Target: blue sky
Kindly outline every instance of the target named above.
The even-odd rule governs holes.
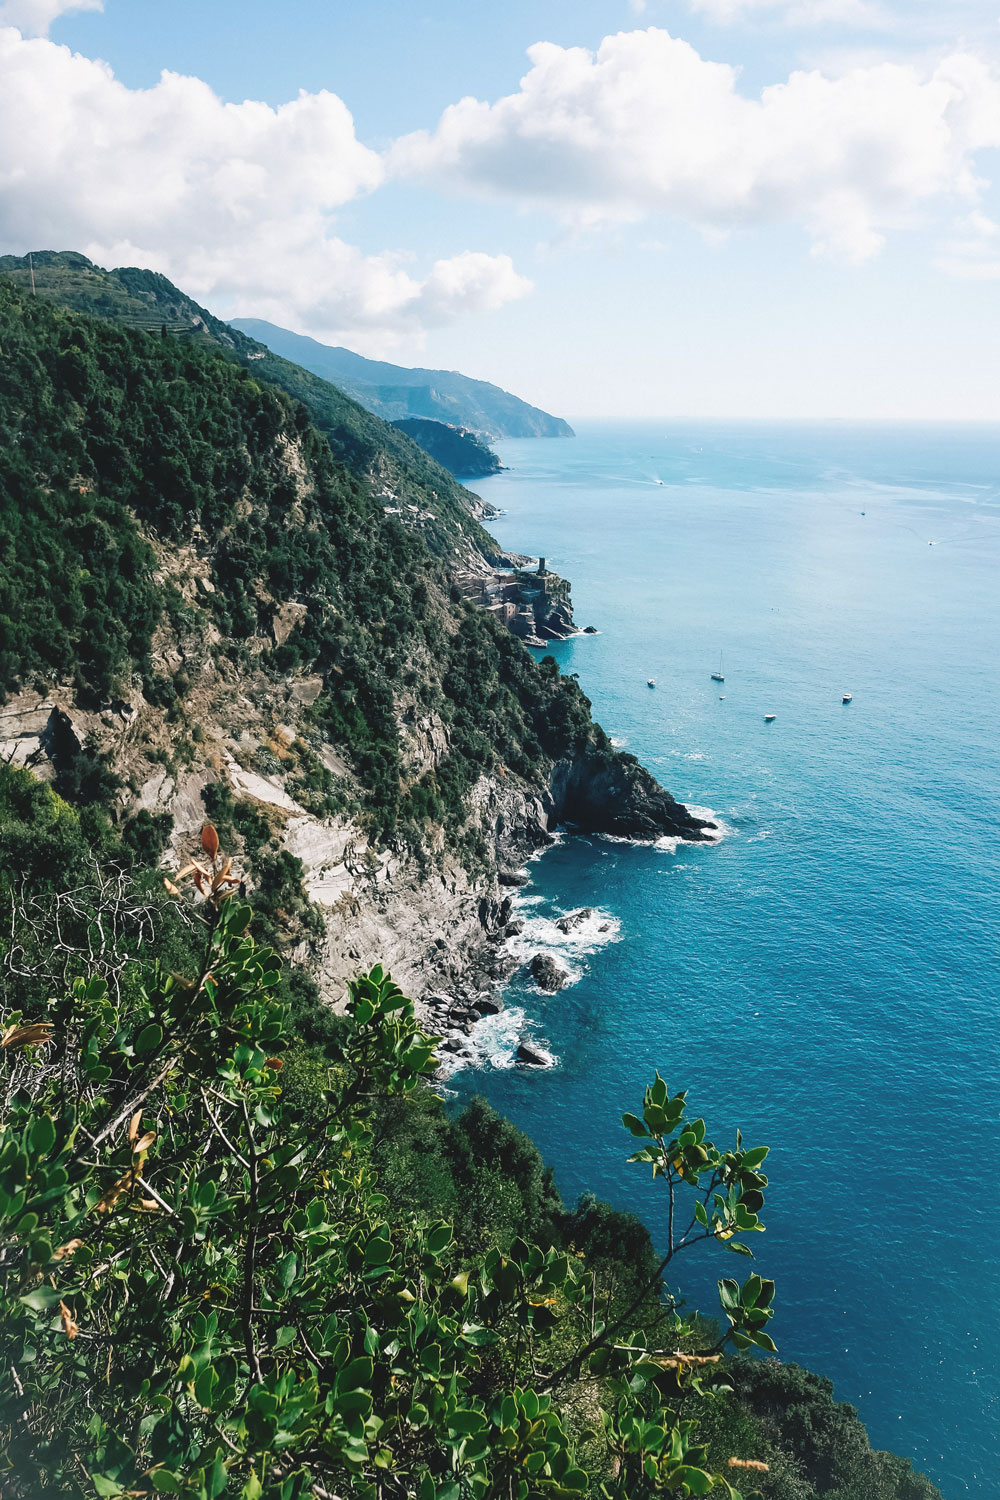
[[[583,0],[343,3],[157,0],[0,0],[0,191],[1,248],[81,248],[103,264],[153,264],[221,314],[257,315],[378,356],[465,369],[569,416],[1000,417],[1000,341],[994,336],[1000,272],[1000,3],[962,0]]]

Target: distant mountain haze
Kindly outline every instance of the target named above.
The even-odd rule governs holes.
[[[273,352],[336,384],[369,410],[389,421],[411,418],[427,418],[468,429],[488,440],[516,437],[572,437],[574,433],[570,425],[490,383],[452,371],[405,367],[365,358],[345,348],[325,345],[314,339],[288,331],[259,318],[232,319],[230,326],[269,347]]]

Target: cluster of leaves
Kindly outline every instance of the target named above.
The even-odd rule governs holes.
[[[36,1015],[8,1014],[0,1048],[8,1103],[0,1131],[0,1413],[5,1491],[18,1495],[231,1494],[285,1500],[308,1494],[549,1497],[566,1500],[596,1491],[615,1497],[735,1493],[726,1475],[706,1469],[707,1452],[679,1407],[714,1372],[716,1354],[687,1354],[676,1314],[663,1349],[629,1326],[633,1307],[602,1324],[586,1266],[572,1255],[523,1240],[464,1259],[447,1222],[393,1221],[369,1163],[373,1098],[407,1094],[435,1067],[432,1043],[417,1028],[410,1003],[377,968],[350,989],[351,1030],[342,1057],[304,1110],[282,1096],[286,1015],[274,997],[278,961],[249,937],[250,910],[230,892],[236,879],[207,827],[204,859],[188,870],[202,894],[205,945],[197,972],[183,978],[154,963],[140,985],[115,994],[102,979],[81,979]],[[564,1397],[583,1384],[598,1395],[599,1428],[574,1440],[564,1416]],[[598,1456],[583,1467],[580,1441]]]

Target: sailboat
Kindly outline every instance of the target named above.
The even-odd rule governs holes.
[[[724,682],[725,678],[723,672],[723,656],[721,651],[720,654],[720,662],[718,671],[711,674],[712,680],[718,682]]]

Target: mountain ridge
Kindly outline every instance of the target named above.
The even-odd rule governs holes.
[[[453,371],[396,365],[388,362],[369,359],[343,347],[327,345],[260,319],[236,318],[228,325],[316,374],[334,382],[370,410],[390,421],[406,418],[429,418],[470,429],[488,442],[510,437],[573,437],[571,425],[491,383]]]

